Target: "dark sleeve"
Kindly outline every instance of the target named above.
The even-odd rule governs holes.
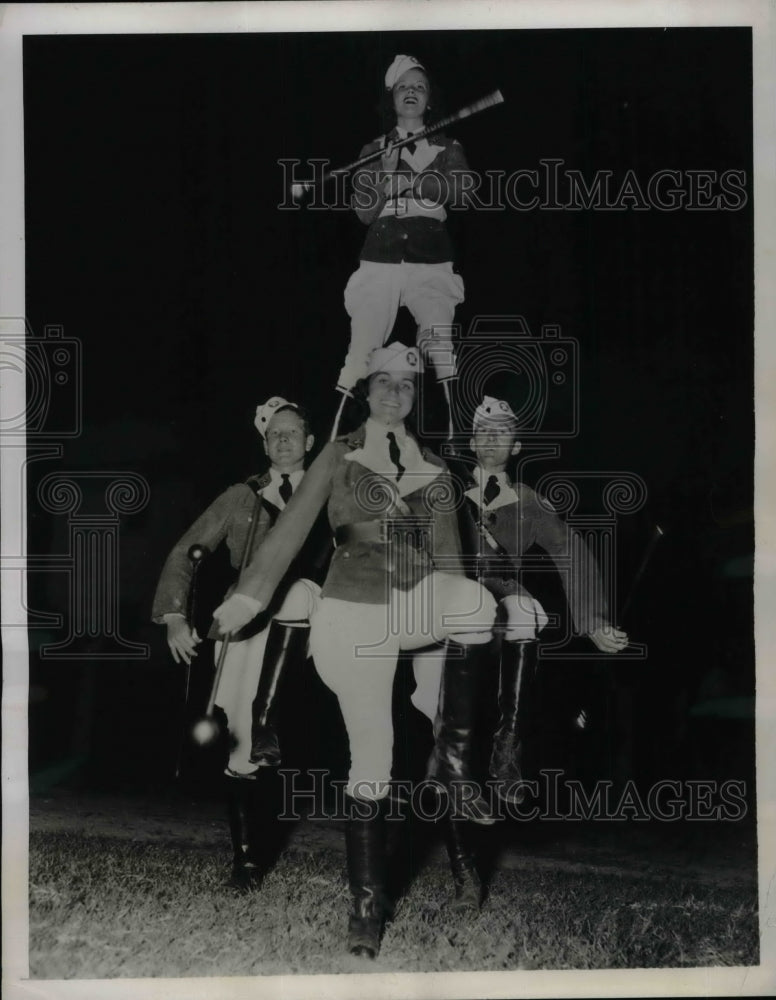
[[[259,600],[263,608],[267,607],[295,557],[301,549],[321,510],[331,493],[334,470],[342,450],[343,445],[335,443],[328,443],[306,472],[299,486],[267,535],[249,564],[242,573],[235,587],[235,591]]]
[[[545,510],[537,504],[536,509],[536,543],[550,555],[560,574],[571,612],[576,633],[586,635],[608,622],[608,608],[598,564],[581,535],[555,514]],[[561,557],[570,560],[570,565],[564,565]]]
[[[425,171],[419,174],[413,186],[417,197],[456,207],[463,207],[467,201],[466,192],[474,187],[474,181],[464,179],[471,174],[463,148],[457,140],[453,140]]]
[[[388,200],[384,190],[386,179],[386,175],[382,168],[380,160],[377,159],[371,163],[364,165],[355,172],[352,179],[353,191],[351,202],[353,208],[362,223],[369,226],[379,215]],[[379,142],[375,141],[364,146],[359,154],[360,158],[380,148]]]
[[[166,560],[157,586],[152,609],[152,621],[163,624],[163,616],[168,613],[178,613],[186,615],[189,590],[193,571],[191,562],[188,557],[188,549],[195,544],[203,545],[212,552],[227,535],[235,509],[244,500],[246,492],[251,493],[250,487],[240,484],[229,488],[214,501],[177,542]]]

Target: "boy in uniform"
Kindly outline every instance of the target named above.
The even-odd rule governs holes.
[[[549,620],[540,603],[519,582],[521,557],[535,544],[551,557],[560,571],[576,633],[587,635],[599,651],[613,655],[628,645],[628,634],[611,626],[596,564],[583,539],[554,512],[548,502],[529,487],[510,478],[506,470],[509,459],[520,451],[517,419],[508,403],[486,396],[475,411],[470,446],[477,460],[471,487],[465,492],[466,515],[476,555],[477,576],[498,601],[503,624],[499,676],[499,724],[495,734],[489,769],[501,796],[520,803],[525,793],[521,763],[523,752],[522,729],[530,709],[529,698],[537,667],[539,633]],[[573,572],[564,572],[560,562],[571,556]]]
[[[225,770],[229,821],[234,853],[232,882],[238,889],[258,884],[261,877],[258,772],[261,767],[277,767],[281,760],[275,728],[281,679],[288,663],[307,656],[310,617],[321,589],[312,580],[301,578],[298,563],[287,576],[277,600],[268,612],[257,616],[230,639],[215,702],[226,714],[230,747],[228,764]],[[176,544],[165,562],[154,597],[152,621],[166,625],[168,646],[175,661],[190,664],[202,640],[185,615],[194,570],[187,551],[194,544],[212,551],[225,540],[234,570],[250,560],[303,478],[305,458],[315,443],[305,415],[297,405],[275,395],[257,409],[254,422],[271,465],[264,474],[251,476],[245,483],[234,485],[218,496]],[[218,641],[220,636],[214,624],[208,637]],[[217,641],[215,652],[217,658],[221,646]]]

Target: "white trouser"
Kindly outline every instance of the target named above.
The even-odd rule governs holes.
[[[452,263],[425,264],[421,263],[385,263],[362,261],[357,271],[352,274],[345,289],[345,307],[351,318],[351,336],[349,350],[337,384],[344,389],[351,389],[359,379],[366,377],[368,360],[372,350],[383,346],[391,335],[399,308],[403,305],[408,308],[417,324],[419,341],[423,335],[422,349],[435,369],[438,380],[451,379],[455,374],[455,357],[452,345],[452,328],[456,306],[464,299],[463,279],[452,270]]]
[[[491,638],[496,606],[493,596],[475,581],[445,573],[433,573],[409,592],[393,590],[388,605],[362,604],[324,597],[312,619],[310,645],[316,668],[324,683],[337,695],[349,739],[351,764],[347,792],[357,798],[378,799],[388,794],[393,752],[392,693],[397,660],[401,650],[425,650],[415,658],[415,674],[418,681],[415,703],[431,719],[435,718],[443,651],[424,649],[451,637],[463,644],[485,643]]]
[[[248,639],[230,643],[226,653],[223,669],[216,694],[216,703],[226,714],[230,740],[229,771],[235,774],[253,774],[258,767],[250,762],[252,718],[252,706],[259,683],[269,631],[268,627]],[[320,598],[320,586],[309,580],[301,579],[291,586],[281,606],[272,618],[277,622],[306,628]],[[222,644],[219,640],[215,645],[215,656],[217,661]]]

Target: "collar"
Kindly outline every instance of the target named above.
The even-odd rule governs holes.
[[[509,479],[505,470],[499,473],[484,470],[477,465],[472,471],[472,475],[475,485],[465,492],[465,496],[471,500],[478,508],[483,509],[483,496],[485,487],[491,475],[495,475],[500,491],[498,495],[487,507],[487,511],[494,511],[501,507],[516,503],[520,498],[516,487]]]
[[[445,469],[444,464],[419,446],[403,425],[390,428],[369,418],[363,426],[344,439],[350,449],[343,457],[345,461],[355,462],[389,480],[395,486],[399,496],[404,497],[428,485]],[[397,481],[396,468],[389,456],[389,443],[387,437],[388,432],[394,432],[400,451],[401,461],[406,473]]]
[[[347,434],[337,438],[336,442],[345,446],[352,451],[363,447],[366,437],[366,426],[368,420],[366,422]],[[424,460],[438,468],[441,471],[447,471],[447,466],[445,462],[431,451],[424,446],[417,445]],[[405,427],[404,430],[407,439],[414,440]]]
[[[270,467],[268,471],[269,477],[269,482],[279,487],[282,482],[282,472],[274,467]],[[288,473],[290,482],[293,488],[296,489],[304,475],[304,468],[290,473]]]
[[[478,465],[472,470],[472,475],[475,485],[483,489],[492,475],[495,475],[498,483],[501,488],[508,487],[512,485],[505,470],[496,473],[488,471]]]
[[[389,427],[380,423],[370,416],[367,420],[364,426],[365,430],[365,440],[368,442],[375,438],[387,438],[387,433],[393,433],[397,442],[401,447],[408,439],[408,434],[405,426],[403,422],[399,425]]]

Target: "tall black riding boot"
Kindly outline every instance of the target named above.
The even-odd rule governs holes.
[[[240,892],[259,887],[264,873],[261,852],[261,819],[259,809],[259,790],[257,780],[243,778],[226,777],[227,810],[233,850],[233,862],[229,885]]]
[[[348,948],[351,954],[362,957],[375,958],[379,951],[381,934],[388,909],[385,891],[386,851],[385,840],[385,810],[387,800],[371,801],[362,801],[346,796],[347,819],[346,824],[346,844],[348,879],[354,907],[349,921],[348,938]]]
[[[285,667],[292,659],[305,656],[309,633],[309,625],[290,625],[272,620],[270,625],[257,692],[252,707],[252,746],[250,761],[260,766],[278,767],[282,761],[275,727],[277,718],[279,692]]]
[[[524,801],[527,794],[522,766],[524,745],[523,740],[525,726],[530,710],[530,698],[538,666],[538,642],[534,640],[522,641],[503,641],[501,653],[498,700],[499,723],[494,736],[489,768],[490,774],[497,782],[497,792],[504,800],[518,804]]]
[[[473,856],[467,842],[467,819],[454,819],[448,816],[444,821],[445,844],[450,862],[455,888],[455,896],[451,906],[457,909],[479,909],[482,896],[482,885],[474,864]]]
[[[452,815],[466,817],[477,823],[489,825],[495,821],[490,804],[480,795],[480,787],[474,780],[472,766],[472,742],[479,672],[492,650],[492,643],[465,645],[447,640],[447,654],[440,688],[439,705],[434,725],[435,746],[428,763],[427,777],[438,781],[447,789]]]

